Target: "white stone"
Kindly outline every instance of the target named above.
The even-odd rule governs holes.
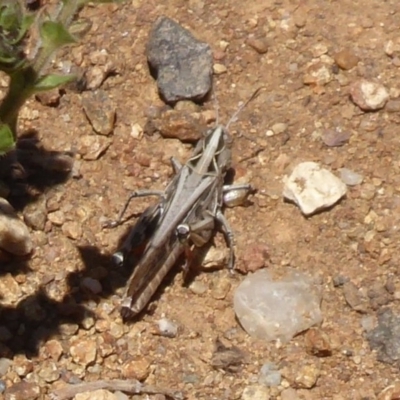
[[[340,171],[340,175],[341,179],[346,185],[351,186],[355,186],[361,184],[363,180],[363,176],[349,169],[345,168],[341,168]]]
[[[12,254],[19,256],[24,256],[28,254],[32,251],[32,242],[29,231],[25,224],[17,216],[11,205],[4,199],[0,197],[0,248]]]
[[[296,166],[292,173],[289,177],[284,176],[284,182],[283,197],[296,203],[305,215],[309,215],[319,210],[327,208],[333,205],[342,197],[346,194],[347,188],[344,182],[327,170],[323,168],[314,162],[303,162]]]
[[[158,330],[161,336],[169,337],[172,338],[176,337],[176,336],[178,332],[178,326],[174,323],[166,318],[161,318],[158,322]]]
[[[239,322],[250,336],[267,341],[279,340],[283,343],[290,341],[297,333],[301,332],[322,321],[320,306],[321,296],[318,287],[305,275],[289,268],[287,275],[279,280],[275,280],[267,270],[259,270],[245,278],[236,290],[234,296],[234,309]]]
[[[136,123],[132,125],[130,134],[132,138],[137,139],[141,139],[143,135],[143,128],[137,123]]]

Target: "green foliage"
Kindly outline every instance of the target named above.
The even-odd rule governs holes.
[[[77,78],[73,75],[64,75],[50,74],[44,76],[37,81],[34,86],[34,92],[40,92],[50,90],[66,84],[76,79]]]
[[[0,1],[0,69],[9,73],[18,68],[24,63],[25,59],[23,52],[22,42],[29,28],[33,22],[33,16],[24,12],[23,7],[20,2],[15,0],[13,1]]]
[[[40,35],[43,42],[43,46],[54,51],[66,45],[70,44],[75,43],[75,40],[61,22],[48,21],[44,21],[40,27]]]
[[[7,124],[0,124],[0,156],[4,155],[7,152],[13,149],[15,144],[13,133],[10,128]]]
[[[59,0],[58,8],[54,8],[52,13],[45,8],[36,13],[32,13],[27,10],[23,0],[0,0],[0,70],[9,75],[10,79],[9,87],[6,95],[0,104],[0,156],[14,147],[17,136],[16,128],[19,111],[27,99],[35,93],[56,88],[72,81],[75,77],[44,73],[46,67],[54,53],[64,46],[76,43],[90,28],[90,23],[73,20],[79,9],[90,1],[88,0]],[[38,38],[35,43],[30,43],[29,59],[26,54],[26,39],[28,35],[32,38]],[[92,1],[96,3],[111,1],[109,0]]]

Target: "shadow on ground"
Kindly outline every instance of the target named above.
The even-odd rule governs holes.
[[[84,278],[99,274],[99,267],[106,271],[111,269],[110,256],[102,255],[95,247],[83,247],[79,248],[84,266],[83,271],[69,273],[66,277],[68,288],[67,294],[59,302],[49,297],[48,290],[49,286],[56,286],[58,282],[51,278],[42,284],[38,291],[24,299],[15,306],[0,306],[0,318],[1,322],[0,333],[0,357],[12,358],[16,354],[24,354],[28,356],[37,355],[41,344],[45,342],[62,330],[64,324],[69,324],[71,330],[71,324],[81,325],[85,319],[95,314],[87,305],[91,300],[94,305],[103,297],[107,297],[113,294],[117,288],[125,284],[124,278],[112,271],[99,280],[103,287],[100,295],[96,295],[87,290],[82,284]],[[17,262],[1,264],[0,273],[4,274],[17,265]],[[19,271],[29,271],[28,261],[20,261]]]
[[[15,209],[21,210],[28,204],[40,196],[46,189],[64,182],[70,177],[73,166],[73,154],[66,152],[58,152],[45,149],[41,144],[38,138],[38,132],[34,130],[30,130],[21,135],[18,140],[16,149],[0,159],[0,181],[4,182],[10,191],[8,199]]]

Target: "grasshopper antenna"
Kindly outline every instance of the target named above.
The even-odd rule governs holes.
[[[216,126],[220,125],[219,124],[219,104],[216,92],[212,87],[212,95],[215,109],[216,115]]]
[[[266,88],[264,87],[259,87],[259,88],[255,90],[248,100],[245,101],[235,112],[229,120],[226,126],[227,131],[228,130],[231,123],[235,122],[235,121],[237,117],[240,113],[251,101],[255,99],[262,90]]]

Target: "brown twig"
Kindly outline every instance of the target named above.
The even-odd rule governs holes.
[[[130,394],[162,394],[174,400],[184,400],[182,393],[173,391],[168,389],[164,389],[149,385],[144,385],[136,380],[120,380],[116,379],[114,380],[101,380],[93,382],[84,382],[77,384],[70,384],[57,389],[50,393],[50,398],[53,400],[67,400],[80,393],[104,389],[112,391],[121,391]]]

